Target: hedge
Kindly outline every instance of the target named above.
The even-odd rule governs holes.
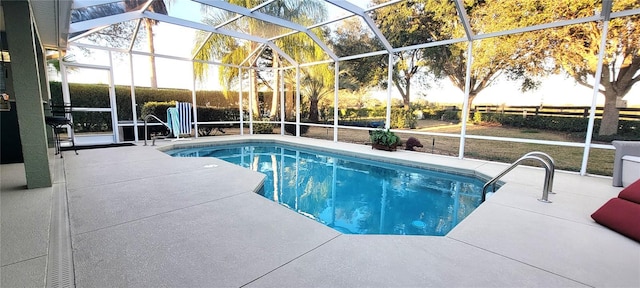
[[[72,99],[72,105],[76,107],[110,107],[109,102],[108,84],[84,84],[70,83],[69,88]],[[135,87],[135,93],[138,118],[141,118],[142,108],[146,102],[168,102],[172,101],[185,102],[192,102],[192,91],[185,89],[153,89],[145,87]],[[203,91],[196,91],[196,103],[199,105],[217,108],[238,108],[238,92],[228,92],[227,98],[222,91]],[[131,106],[131,91],[129,86],[124,86],[116,85],[115,89],[117,106],[118,120],[120,121],[133,120]],[[53,103],[58,104],[62,104],[62,86],[60,82],[50,82],[50,90]],[[266,104],[270,104],[271,92],[261,92],[261,96]]]
[[[480,117],[483,122],[491,122],[513,127],[522,128],[526,128],[573,133],[584,133],[588,125],[589,118],[575,117],[545,116],[537,116],[533,115],[525,117],[515,114],[489,113],[482,113]],[[619,120],[618,132],[616,136],[604,137],[596,137],[597,140],[607,141],[614,138],[619,139],[636,139],[640,137],[640,121]],[[601,123],[601,119],[595,119],[594,126],[594,131],[598,131]],[[474,120],[479,117],[474,115]]]
[[[197,106],[198,122],[230,121],[238,121],[240,120],[238,108],[220,108],[201,106]],[[148,102],[143,105],[141,116],[142,119],[150,114],[154,115],[163,121],[167,121],[166,113],[167,109],[176,106],[176,101],[171,101],[169,102]]]
[[[238,92],[229,92],[227,99],[222,91],[196,91],[196,97],[197,103],[205,106],[198,106],[199,121],[235,121],[239,120],[238,103]],[[110,107],[108,84],[87,84],[69,83],[72,106],[77,107]],[[187,102],[192,102],[192,91],[184,89],[154,89],[143,87],[136,87],[135,91],[137,106],[137,116],[141,120],[144,116],[142,109],[147,102],[168,102],[172,101]],[[96,112],[91,113],[79,112],[73,114],[75,132],[94,132],[111,130],[111,114]],[[115,86],[118,121],[133,120],[131,105],[131,91],[129,86]],[[49,82],[52,102],[55,106],[63,103],[61,82]],[[153,114],[166,121],[166,108],[154,108]],[[261,93],[266,102],[271,96],[271,92]]]

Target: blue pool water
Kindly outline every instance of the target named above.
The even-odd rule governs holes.
[[[344,233],[353,234],[383,234],[444,235],[474,210],[480,203],[483,182],[479,179],[464,176],[377,162],[303,148],[267,143],[215,146],[173,150],[165,152],[175,157],[215,157],[263,173],[267,176],[260,194],[286,207]]]

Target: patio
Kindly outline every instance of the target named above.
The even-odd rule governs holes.
[[[612,178],[588,173],[589,161],[601,163],[590,151],[615,149],[595,136],[612,136],[622,125],[604,125],[596,107],[605,105],[615,112],[627,106],[623,95],[612,95],[608,87],[625,84],[624,91],[631,91],[639,73],[621,73],[636,67],[639,1],[551,1],[521,9],[490,1],[316,1],[255,0],[238,6],[239,1],[87,0],[19,0],[0,3],[0,33],[2,116],[11,116],[0,138],[12,140],[22,163],[0,165],[0,287],[383,287],[466,286],[495,287],[640,287],[640,244],[593,222],[589,215],[623,189],[612,185]],[[467,159],[476,156],[464,150],[469,141],[492,141],[504,149],[513,149],[514,142],[576,148],[582,157],[579,173],[557,171],[551,205],[539,202],[544,170],[520,166],[503,178],[506,184],[445,237],[374,235],[345,235],[255,194],[265,175],[212,158],[173,158],[161,151],[177,142],[157,141],[160,147],[142,146],[143,104],[161,99],[144,98],[143,90],[156,95],[157,88],[184,89],[184,98],[163,99],[190,104],[183,123],[193,138],[185,143],[277,141],[345,151],[376,160],[465,169],[491,177],[506,168],[508,164]],[[538,139],[536,132],[512,137],[467,133],[468,113],[462,113],[455,134],[413,130],[399,133],[448,138],[456,139],[457,157],[402,151],[391,154],[362,145],[340,142],[338,129],[366,130],[370,128],[345,126],[339,120],[347,106],[339,80],[351,80],[346,72],[375,71],[379,83],[363,83],[368,89],[385,87],[381,104],[385,128],[391,129],[393,99],[408,109],[417,95],[442,94],[453,115],[471,108],[475,96],[505,73],[525,71],[522,88],[528,81],[529,64],[536,62],[543,68],[556,59],[578,59],[575,67],[561,67],[567,76],[576,71],[593,78],[586,92],[567,93],[555,86],[546,99],[575,94],[588,100],[581,124],[575,126],[585,135],[578,142]],[[66,132],[76,144],[120,144],[132,140],[137,146],[85,150],[54,155],[53,134],[44,121],[54,105],[50,72],[59,73],[60,83],[56,100],[76,114],[73,125]],[[397,86],[406,63],[424,63],[457,63],[457,65],[430,66],[416,82],[440,75],[457,83],[453,93],[432,85],[434,92],[418,85]],[[241,135],[198,138],[198,125],[242,126]],[[317,118],[320,94],[302,90],[313,79],[324,84],[325,109],[333,122],[321,123]],[[72,94],[69,83],[82,83],[84,76],[106,88],[103,93]],[[517,53],[531,51],[551,56],[500,67],[499,53],[512,60]],[[372,40],[337,42],[338,29],[353,26]],[[199,79],[203,71],[221,69],[232,72],[226,81],[237,84],[223,89],[221,81]],[[296,128],[295,136],[259,135],[260,124]],[[199,94],[224,91],[238,94],[229,108]],[[105,29],[128,28],[119,42],[90,39]],[[301,126],[325,127],[328,141],[301,137]],[[239,119],[207,117],[197,109],[232,109]],[[84,137],[74,129],[91,124],[100,127],[100,139]],[[302,1],[320,5],[315,14],[292,13]],[[80,120],[79,115],[104,115],[101,124]],[[410,42],[398,42],[396,33],[415,30]],[[3,161],[13,152],[3,143]],[[600,132],[596,127],[610,126],[617,130]],[[444,52],[434,59],[425,56],[437,51]],[[530,39],[544,40],[532,48]],[[507,97],[527,96],[523,90]],[[84,51],[94,53],[92,57],[80,57]],[[366,61],[377,57],[374,67]],[[92,100],[84,106],[78,99]]]
[[[345,235],[278,205],[254,193],[264,179],[261,174],[212,158],[173,158],[150,146],[81,150],[79,156],[65,151],[63,159],[49,155],[53,187],[27,190],[23,164],[1,165],[2,287],[29,286],[129,287],[181,286],[238,287],[366,287],[467,286],[497,287],[514,286],[547,286],[640,287],[640,244],[594,223],[588,216],[622,189],[611,186],[610,177],[586,176],[560,171],[556,175],[551,205],[535,201],[541,194],[543,169],[521,167],[504,177],[506,184],[445,237]],[[472,160],[403,151],[392,153],[394,159],[469,169],[490,176],[498,174],[507,164]],[[387,152],[371,150],[368,146],[283,136],[252,135],[194,139],[190,143],[254,139],[284,141],[350,151],[370,157],[389,157]],[[160,145],[170,145],[176,142],[159,141]]]

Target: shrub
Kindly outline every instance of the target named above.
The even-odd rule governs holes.
[[[381,145],[386,146],[391,146],[396,145],[400,142],[400,138],[392,132],[390,130],[386,130],[378,129],[379,130],[375,130],[371,131],[370,135],[370,139],[372,143]]]
[[[461,111],[451,110],[443,110],[440,117],[440,120],[447,121],[455,122],[459,122],[461,118]]]
[[[483,122],[482,120],[482,116],[481,112],[474,112],[473,117],[472,123],[477,124],[479,124]]]
[[[201,122],[227,121],[239,121],[240,117],[240,111],[236,108],[218,108],[212,107],[198,106],[197,109],[198,117],[198,121]]]
[[[270,123],[253,123],[253,133],[256,134],[272,134],[273,132],[273,125]],[[264,119],[260,120],[262,121],[269,121],[268,117]]]
[[[423,117],[425,119],[430,119],[439,120],[442,115],[445,112],[444,107],[433,104],[430,104],[423,108],[422,107]]]
[[[411,110],[406,110],[403,108],[393,108],[391,112],[391,128],[408,128],[412,129],[416,127],[417,123],[416,117]]]
[[[148,115],[153,115],[157,117],[162,121],[167,122],[167,109],[172,107],[176,107],[176,101],[171,101],[169,102],[148,102],[144,104],[141,111],[140,118],[143,119]]]
[[[386,107],[384,106],[377,106],[369,110],[368,118],[369,117],[379,117],[386,118]]]

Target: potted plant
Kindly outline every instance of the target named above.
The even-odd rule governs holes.
[[[400,142],[400,138],[388,129],[386,130],[376,130],[370,131],[370,137],[372,144],[372,148],[389,151],[395,151]]]

